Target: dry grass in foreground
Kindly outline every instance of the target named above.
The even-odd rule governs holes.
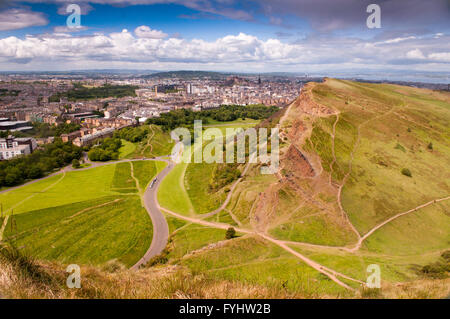
[[[176,266],[167,266],[147,268],[136,271],[126,270],[123,265],[113,262],[108,263],[102,267],[86,266],[81,267],[81,289],[69,289],[66,285],[67,274],[63,264],[38,261],[22,254],[16,248],[0,243],[0,298],[34,298],[57,299],[61,298],[112,299],[129,299],[136,298],[151,299],[222,298],[226,299],[241,298],[255,298],[266,299],[305,298],[297,293],[292,293],[280,288],[271,288],[237,282],[210,279],[203,275],[192,274],[187,268]],[[408,283],[384,285],[381,290],[362,290],[354,296],[365,298],[446,298],[450,292],[450,279],[425,279]],[[321,296],[326,298],[331,296]]]
[[[3,245],[0,248],[0,297],[5,298],[86,298],[90,299],[99,298],[199,298],[303,298],[297,294],[292,294],[280,289],[272,289],[259,286],[227,281],[209,279],[202,275],[194,275],[185,268],[174,266],[157,267],[131,271],[124,268],[121,264],[110,262],[103,267],[81,266],[81,289],[69,289],[66,285],[66,280],[69,274],[65,272],[65,266],[58,263],[42,262],[21,254],[18,250],[9,246]]]

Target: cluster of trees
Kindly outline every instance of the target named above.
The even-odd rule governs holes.
[[[275,106],[266,106],[261,104],[252,105],[244,106],[234,105],[222,106],[218,108],[201,111],[204,115],[213,119],[217,121],[232,121],[241,118],[243,119],[248,118],[255,120],[259,120],[267,118],[279,110],[279,108]]]
[[[10,90],[2,88],[0,90],[0,96],[18,96],[18,94],[22,91],[20,90]]]
[[[119,150],[122,145],[121,138],[111,137],[113,138],[106,138],[101,141],[100,145],[94,147],[88,152],[88,156],[91,161],[104,161],[115,160],[119,158]]]
[[[151,118],[146,121],[146,124],[153,124],[160,125],[164,131],[169,131],[174,129],[178,127],[186,127],[193,126],[194,120],[203,120],[203,124],[207,124],[207,118],[203,116],[201,112],[194,112],[190,110],[186,109],[175,110],[167,113],[163,113],[157,118]]]
[[[240,118],[244,119],[249,118],[256,120],[259,120],[267,118],[279,110],[279,108],[275,106],[253,105],[244,106],[234,105],[228,105],[226,106],[222,106],[218,108],[199,111],[201,112],[196,112],[186,109],[175,110],[168,113],[164,113],[158,118],[151,118],[147,120],[147,124],[153,124],[160,125],[165,131],[172,130],[178,127],[192,127],[194,120],[202,120],[204,124],[209,124],[208,120],[212,119],[223,122],[232,121]]]
[[[58,125],[38,122],[32,122],[33,129],[22,134],[25,136],[31,136],[41,138],[52,136],[58,137],[62,134],[67,134],[79,130],[81,126],[77,124],[73,123],[63,123]],[[19,137],[15,132],[14,134]]]
[[[114,137],[123,139],[133,143],[142,141],[148,134],[149,132],[149,127],[147,126],[141,126],[137,127],[127,127],[117,131],[114,133]]]
[[[217,164],[213,172],[213,174],[209,184],[209,191],[214,192],[231,183],[237,179],[241,176],[241,172],[238,168],[238,165],[234,163],[235,164],[227,163]]]
[[[65,166],[69,164],[75,159],[79,159],[82,154],[82,149],[70,143],[63,143],[60,139],[56,139],[54,143],[48,144],[28,155],[19,157],[6,161],[0,161],[0,186],[12,186],[20,184],[29,179],[34,179],[42,177],[48,173]]]
[[[112,85],[106,84],[100,87],[95,87],[91,88],[85,87],[79,83],[75,83],[74,88],[66,92],[61,92],[53,95],[49,98],[49,102],[59,102],[61,97],[66,97],[70,101],[85,100],[102,98],[113,97],[119,98],[129,96],[136,96],[135,91],[138,87],[130,85]]]

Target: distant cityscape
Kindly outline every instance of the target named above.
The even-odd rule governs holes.
[[[63,142],[70,142],[80,147],[93,144],[99,139],[112,136],[115,130],[144,123],[147,119],[157,117],[172,110],[185,109],[196,111],[220,107],[222,105],[262,105],[283,107],[297,98],[303,85],[310,81],[323,81],[320,77],[277,75],[243,75],[223,74],[215,72],[189,71],[155,73],[148,75],[120,73],[88,73],[84,74],[58,73],[11,73],[0,75],[0,130],[5,138],[0,142],[1,150],[1,159],[8,159],[18,155],[29,154],[40,144],[50,143],[54,140],[54,136],[37,137],[27,133],[33,130],[37,122],[53,127],[63,124],[75,124],[80,129],[59,135]],[[392,83],[437,89],[449,89],[447,84],[414,83],[398,81]]]

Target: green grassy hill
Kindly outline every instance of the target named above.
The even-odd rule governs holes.
[[[89,287],[96,287],[96,294],[74,292],[70,297],[175,297],[218,297],[241,296],[247,297],[374,298],[441,298],[450,295],[450,168],[450,93],[384,84],[373,84],[327,79],[322,83],[310,83],[305,86],[300,97],[287,108],[263,122],[265,126],[280,126],[280,170],[274,175],[260,175],[261,164],[252,164],[233,189],[227,179],[230,167],[214,164],[178,163],[161,183],[157,196],[160,205],[164,208],[170,235],[166,249],[137,273],[115,265],[115,260],[128,267],[138,260],[149,246],[152,233],[151,223],[140,201],[144,189],[166,163],[144,161],[126,162],[62,174],[0,194],[3,212],[10,215],[3,224],[3,235],[13,241],[20,251],[29,252],[40,259],[54,261],[53,267],[46,266],[56,278],[62,264],[76,262],[97,267],[85,267]],[[129,159],[170,154],[172,146],[169,135],[157,126],[151,124],[149,135],[139,143],[125,144],[121,154]],[[376,290],[362,288],[368,276],[367,267],[372,264],[380,265],[382,289]],[[24,281],[0,290],[1,295],[16,295]],[[230,199],[224,210],[212,215],[201,215],[217,209],[229,194]],[[230,240],[225,237],[227,227],[236,227],[236,236]],[[69,296],[67,291],[55,288],[55,296]],[[11,268],[0,252],[0,265]],[[34,290],[26,290],[27,296],[40,295]],[[244,165],[232,166],[243,173]],[[250,123],[227,123],[232,127]],[[165,274],[165,280],[160,280],[159,271]],[[111,285],[121,286],[120,290],[111,289]]]
[[[3,239],[11,241],[15,246],[40,259],[55,260],[65,263],[75,263],[97,265],[114,259],[128,267],[132,266],[143,256],[150,245],[152,236],[152,224],[147,212],[143,207],[139,195],[153,177],[165,166],[165,162],[143,161],[134,161],[107,165],[89,169],[64,173],[0,194],[0,201],[7,218],[2,232]]]
[[[374,263],[380,265],[382,272],[382,282],[386,284],[401,281],[413,281],[428,277],[422,267],[436,264],[443,253],[450,249],[450,153],[450,93],[383,84],[371,84],[328,79],[323,83],[311,83],[306,86],[298,100],[287,109],[281,125],[281,168],[278,175],[262,176],[256,164],[235,190],[227,209],[243,227],[260,231],[285,242],[297,251],[317,262],[358,280],[365,281],[367,265]],[[440,270],[442,275],[448,278],[448,270]]]

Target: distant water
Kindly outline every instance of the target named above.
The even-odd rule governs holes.
[[[446,84],[450,84],[450,74],[441,72],[437,73],[402,73],[398,72],[390,73],[389,72],[383,73],[367,73],[363,72],[359,73],[346,73],[341,73],[323,74],[320,76],[326,76],[339,78],[358,79],[362,79],[376,81],[394,81],[417,82],[427,83]]]

